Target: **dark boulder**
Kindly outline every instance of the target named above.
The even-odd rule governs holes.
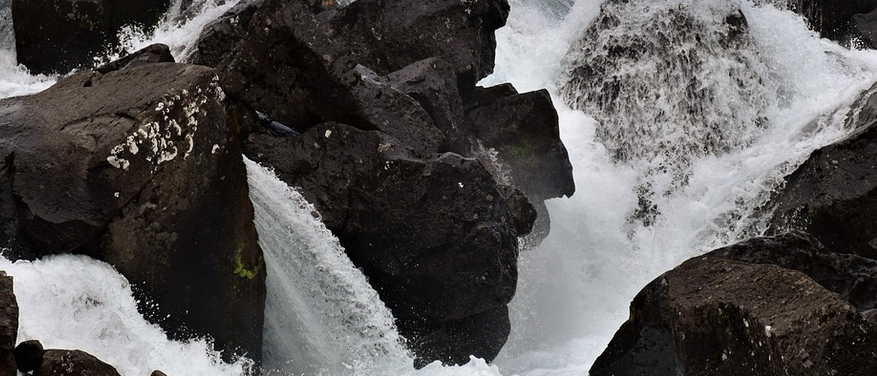
[[[16,364],[13,352],[17,336],[19,320],[19,315],[17,303],[13,289],[13,281],[12,277],[6,275],[5,271],[0,271],[0,376],[16,376]]]
[[[873,12],[877,6],[877,1],[873,0],[798,0],[789,2],[790,9],[802,15],[806,18],[812,29],[820,33],[822,37],[845,43],[850,43],[852,39],[860,38],[866,36],[861,32],[859,16]],[[866,37],[864,41],[868,47],[875,47],[873,40]]]
[[[261,339],[265,292],[265,269],[253,222],[253,214],[239,143],[218,100],[220,94],[213,71],[207,67],[162,63],[124,69],[104,74],[93,71],[79,72],[36,95],[0,100],[0,216],[1,246],[15,251],[14,257],[32,259],[55,253],[83,253],[112,264],[131,282],[142,313],[152,322],[160,324],[174,339],[210,335],[225,354],[242,353],[258,361],[261,356]]]
[[[827,290],[801,273],[773,265],[751,264],[710,257],[697,257],[664,274],[645,287],[632,302],[630,319],[622,325],[603,354],[598,357],[590,371],[592,376],[613,375],[711,375],[871,375],[877,367],[877,359],[874,352],[877,345],[877,326],[869,322],[840,296]]]
[[[442,151],[449,151],[464,155],[471,153],[472,149],[472,142],[465,126],[464,115],[464,101],[462,95],[464,91],[471,91],[473,87],[460,87],[457,78],[452,66],[441,58],[428,58],[411,64],[386,76],[387,82],[395,89],[415,99],[426,112],[432,120],[433,125],[444,134],[444,144],[440,146]]]
[[[197,42],[197,49],[187,62],[195,64],[216,67],[237,45],[246,36],[250,20],[255,12],[261,6],[262,0],[240,2],[218,18],[205,26]]]
[[[873,309],[863,312],[863,317],[870,322],[875,324],[876,326],[877,324],[877,309]]]
[[[104,74],[108,73],[112,71],[150,64],[166,62],[175,62],[168,46],[164,44],[153,44],[134,52],[122,58],[95,68],[95,71]]]
[[[496,43],[494,31],[505,25],[510,9],[507,0],[476,0],[472,1],[432,0],[413,2],[401,0],[366,0],[355,2],[341,10],[334,27],[350,39],[355,49],[362,52],[359,63],[370,67],[380,74],[385,75],[423,59],[440,56],[451,64],[459,80],[473,88],[475,83],[493,72]]]
[[[29,341],[25,341],[17,345],[14,350],[14,355],[17,368],[21,373],[27,373],[38,369],[42,361],[45,351],[39,340],[30,340]]]
[[[877,187],[877,166],[873,162],[877,152],[877,124],[873,121],[877,111],[877,96],[870,94],[860,101],[861,107],[855,116],[850,116],[848,126],[859,129],[845,139],[817,150],[793,173],[786,178],[785,188],[772,199],[775,209],[771,223],[775,233],[790,229],[800,229],[812,234],[827,248],[834,252],[855,254],[877,260],[877,196],[872,195]]]
[[[114,0],[12,0],[12,16],[14,24],[18,62],[25,65],[33,73],[63,73],[76,68],[88,68],[93,66],[93,58],[106,50],[108,46],[118,44],[118,31],[125,25],[154,26],[169,6],[169,0],[140,0],[136,1]]]
[[[837,293],[861,311],[877,308],[877,260],[870,259],[848,254],[840,254],[829,251],[813,237],[806,233],[796,231],[773,237],[755,238],[709,252],[707,256],[757,264],[771,264],[801,272],[830,291]]]
[[[862,38],[862,42],[867,46],[873,47],[877,46],[877,9],[876,9],[868,13],[855,14],[852,18],[852,23],[857,34]]]
[[[223,88],[230,95],[252,108],[269,114],[279,121],[302,131],[308,127],[326,121],[338,121],[359,126],[356,120],[364,109],[354,106],[342,77],[357,65],[368,67],[382,77],[427,58],[440,57],[450,68],[458,91],[471,91],[477,81],[492,72],[495,44],[494,31],[503,25],[508,14],[508,4],[503,0],[481,0],[469,2],[434,0],[425,2],[389,1],[358,1],[342,9],[316,12],[303,1],[282,2],[277,0],[266,0],[244,9],[255,12],[249,19],[247,34],[218,66]],[[227,31],[209,30],[201,39],[209,46],[219,40],[236,41],[244,28],[227,26],[233,21],[223,21],[216,27]],[[204,54],[216,55],[228,47],[214,48],[207,47]],[[229,20],[242,17],[229,13]]]
[[[87,376],[121,376],[114,367],[83,351],[79,350],[57,350],[51,349],[44,352],[43,359],[38,369],[34,371],[33,376],[64,376],[68,375]]]
[[[497,180],[512,185],[524,192],[537,209],[538,215],[535,234],[541,237],[546,236],[550,228],[549,213],[543,202],[547,199],[574,195],[575,185],[567,150],[560,139],[558,116],[548,92],[544,89],[523,94],[511,93],[514,89],[503,86],[495,90],[479,89],[476,105],[467,109],[466,118],[471,135],[478,140],[479,146],[485,148],[485,153],[495,152],[492,171]]]
[[[399,140],[379,131],[364,131],[343,124],[327,123],[312,128],[299,137],[277,138],[259,134],[252,134],[247,143],[247,155],[256,161],[273,166],[279,177],[290,185],[299,187],[305,198],[316,206],[328,228],[336,234],[353,262],[362,269],[397,319],[413,324],[399,327],[410,339],[429,330],[431,339],[441,337],[436,331],[448,332],[462,324],[452,324],[458,320],[472,320],[475,315],[505,307],[513,295],[517,277],[517,236],[515,215],[510,212],[507,197],[478,161],[449,153],[426,159],[418,158]],[[473,336],[480,333],[484,347],[471,346],[474,355],[488,357],[495,354],[497,338],[502,334],[473,331]],[[420,352],[420,356],[431,360],[447,358],[434,352]],[[447,332],[442,338],[456,338]],[[405,328],[418,328],[407,333]]]
[[[251,17],[248,34],[216,68],[223,91],[232,98],[253,109],[267,114],[276,120],[300,131],[319,123],[332,120],[351,123],[353,119],[351,104],[353,100],[341,81],[341,76],[356,66],[356,62],[343,57],[351,53],[344,39],[337,37],[328,22],[320,19],[301,1],[288,1],[266,0],[256,4],[261,5]]]
[[[470,356],[474,354],[489,361],[497,356],[508,338],[511,328],[507,305],[480,313],[458,320],[433,324],[426,324],[417,320],[398,320],[397,324],[400,330],[405,333],[410,333],[408,344],[418,356],[415,360],[415,367],[420,368],[437,359],[445,364],[467,364],[470,360]]]

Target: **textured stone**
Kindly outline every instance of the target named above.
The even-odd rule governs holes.
[[[709,257],[699,257],[690,260],[653,281],[638,294],[631,305],[631,315],[615,335],[605,352],[598,357],[590,371],[592,376],[615,375],[712,375],[870,375],[877,367],[877,326],[869,322],[840,296],[827,290],[801,273],[771,265],[750,264]]]

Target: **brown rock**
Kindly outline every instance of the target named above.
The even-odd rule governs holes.
[[[103,362],[97,358],[81,350],[57,350],[51,349],[45,351],[42,362],[39,368],[34,372],[34,376],[68,376],[72,375],[81,376],[120,376],[117,370],[112,366]]]
[[[13,281],[12,277],[7,276],[4,271],[0,271],[0,376],[16,376],[16,365],[13,351],[15,344],[18,330],[19,316],[17,302],[13,289]]]
[[[707,257],[699,257],[690,260],[653,281],[638,294],[631,305],[631,317],[621,328],[590,370],[591,375],[729,375],[871,375],[877,367],[877,326],[865,320],[859,312],[842,298],[800,273],[772,265],[757,265]]]
[[[153,323],[158,323],[174,338],[209,335],[226,354],[245,353],[257,361],[261,356],[261,339],[265,292],[265,266],[257,241],[244,164],[234,130],[229,127],[223,106],[219,102],[215,76],[211,68],[162,62],[100,74],[93,71],[79,72],[36,95],[0,100],[0,157],[3,161],[0,176],[0,241],[20,258],[32,259],[53,253],[76,253],[90,255],[114,265],[131,282],[143,314]]]

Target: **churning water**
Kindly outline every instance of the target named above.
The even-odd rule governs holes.
[[[270,275],[265,332],[265,366],[274,374],[387,375],[583,375],[627,316],[628,303],[640,288],[656,276],[692,256],[764,231],[762,206],[786,176],[815,149],[845,136],[844,120],[857,97],[877,80],[877,52],[849,50],[809,32],[802,18],[779,7],[795,0],[640,0],[618,1],[582,0],[513,0],[508,26],[498,32],[497,71],[481,84],[512,82],[521,92],[548,87],[560,115],[561,135],[570,153],[577,189],[575,196],[547,202],[552,218],[551,234],[537,247],[521,251],[519,288],[511,305],[512,337],[492,366],[476,358],[462,367],[444,367],[436,363],[416,372],[385,308],[304,199],[263,168],[247,160],[256,220]],[[126,281],[105,264],[74,256],[59,256],[32,263],[0,261],[0,267],[14,276],[22,311],[20,339],[40,338],[47,346],[85,349],[133,376],[159,368],[169,374],[238,375],[246,373],[247,363],[221,364],[205,340],[183,343],[167,341],[156,327],[145,323],[138,315]],[[124,37],[132,49],[156,42],[169,44],[178,60],[186,59],[201,28],[235,3],[206,0],[186,15],[173,10],[167,21],[149,35],[126,30]],[[41,91],[57,78],[30,75],[15,63],[7,28],[0,27],[0,70],[0,97]],[[0,1],[0,21],[6,14]]]

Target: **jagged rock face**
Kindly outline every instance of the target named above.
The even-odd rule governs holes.
[[[14,294],[12,277],[6,275],[5,271],[0,271],[0,376],[16,376],[16,365],[13,353],[16,342],[19,321],[17,301]]]
[[[449,64],[462,91],[471,91],[477,81],[492,72],[495,46],[494,30],[504,25],[509,10],[506,1],[484,0],[468,2],[441,0],[413,3],[405,1],[358,1],[344,8],[316,13],[303,1],[284,2],[267,0],[257,4],[259,8],[249,19],[247,35],[237,45],[232,53],[217,66],[225,92],[253,108],[267,113],[281,122],[300,129],[325,121],[337,121],[354,124],[355,114],[338,104],[347,102],[344,97],[346,91],[338,87],[342,76],[359,64],[373,70],[381,77],[424,59],[440,56]],[[220,38],[226,26],[208,30],[202,40],[205,44]]]
[[[23,373],[27,373],[38,369],[42,361],[45,351],[40,341],[38,340],[28,340],[17,345],[14,350],[15,363],[18,370]]]
[[[202,33],[200,59],[216,65],[223,91],[228,95],[233,122],[245,133],[253,130],[258,118],[267,118],[273,130],[253,132],[246,143],[248,157],[275,168],[280,178],[296,188],[317,208],[328,228],[339,237],[352,261],[359,266],[393,312],[421,362],[438,360],[464,364],[471,353],[492,360],[509,333],[506,305],[513,294],[516,277],[517,238],[531,231],[535,211],[527,199],[542,205],[542,199],[573,193],[571,168],[557,132],[557,116],[546,93],[517,95],[517,91],[493,103],[472,104],[476,81],[492,72],[495,45],[494,30],[504,25],[509,5],[503,0],[451,1],[363,0],[341,7],[322,2],[263,0],[236,7]],[[517,157],[501,161],[515,164],[517,181],[505,181],[474,158],[486,147],[507,150],[517,147]],[[292,128],[303,135],[284,140],[267,136],[282,127]],[[493,128],[505,130],[501,136],[490,134]],[[470,108],[475,126],[465,116]],[[525,148],[519,139],[533,140]]]
[[[857,111],[852,111],[847,126],[857,128],[856,132],[843,140],[817,150],[793,173],[786,178],[786,187],[772,200],[775,210],[771,223],[775,232],[791,228],[803,230],[813,235],[831,251],[841,253],[850,253],[877,260],[877,200],[872,193],[877,186],[877,166],[872,162],[877,154],[877,129],[872,121],[877,115],[877,99],[873,89],[865,95],[857,106]]]
[[[262,0],[239,2],[227,12],[205,26],[197,42],[197,49],[190,58],[189,62],[195,64],[216,67],[235,47],[246,35],[249,23],[253,15],[261,6]]]
[[[873,11],[877,8],[877,1],[871,0],[763,0],[780,7],[784,7],[804,16],[813,30],[820,33],[822,37],[849,44],[852,39],[863,38],[859,41],[873,48],[875,40],[867,33],[863,33],[860,17]]]
[[[631,317],[617,332],[606,351],[597,359],[590,371],[590,375],[729,375],[870,375],[877,367],[877,326],[867,320],[840,296],[827,290],[803,274],[773,265],[750,264],[704,256],[691,259],[647,285],[631,303]]]
[[[25,65],[33,73],[65,73],[74,68],[87,68],[93,65],[93,57],[98,55],[110,45],[118,43],[117,34],[122,26],[134,24],[149,27],[154,26],[170,4],[169,0],[12,0],[12,16],[15,29],[16,47],[18,62]]]
[[[801,272],[830,291],[837,293],[862,312],[877,308],[877,260],[870,259],[848,254],[838,254],[826,249],[817,239],[804,232],[796,231],[773,237],[755,238],[709,252],[707,256],[757,264],[770,264]]]
[[[487,89],[477,88],[474,99],[478,101],[467,110],[466,118],[470,132],[483,148],[488,159],[496,159],[492,165],[497,167],[492,173],[499,181],[516,187],[523,191],[534,205],[538,213],[535,235],[541,238],[547,235],[550,229],[549,215],[544,203],[546,199],[572,196],[575,191],[572,169],[566,148],[560,140],[557,114],[548,92],[544,89],[519,95],[513,89],[505,95],[497,95],[500,90],[494,90],[495,99],[486,93]]]
[[[218,88],[212,68],[178,64],[160,63],[103,73],[92,71],[78,72],[39,94],[0,100],[0,158],[0,229],[4,246],[16,252],[11,256],[29,259],[57,253],[83,253],[110,263],[131,281],[142,312],[150,321],[160,324],[174,339],[210,334],[218,348],[229,355],[236,350],[258,360],[261,355],[261,338],[265,293],[265,270],[261,250],[258,246],[240,146],[218,100]]]
[[[43,355],[43,359],[39,367],[34,372],[34,376],[61,376],[68,375],[91,376],[120,376],[117,370],[112,366],[103,362],[97,358],[81,350],[46,350]]]
[[[247,155],[254,160],[274,167],[277,175],[291,186],[300,187],[303,195],[318,209],[326,226],[336,234],[353,262],[360,267],[398,320],[412,322],[409,326],[400,326],[403,336],[453,329],[455,321],[469,319],[474,315],[504,307],[514,294],[517,277],[517,241],[516,218],[509,210],[505,195],[478,161],[449,153],[426,159],[415,158],[404,143],[380,131],[365,131],[337,123],[327,123],[312,128],[299,137],[282,139],[258,134],[251,135],[247,145]],[[466,362],[470,354],[493,357],[507,338],[500,332],[479,334],[483,341],[451,350],[467,354],[445,354],[430,348],[420,349],[419,355],[428,361],[452,359]]]
[[[505,25],[510,9],[506,0],[477,0],[465,1],[443,0],[429,0],[414,2],[399,0],[366,0],[355,2],[342,10],[335,27],[352,38],[357,49],[368,52],[360,62],[383,75],[400,69],[422,59],[439,56],[452,65],[459,79],[472,87],[478,81],[493,72],[496,43],[494,31]]]

